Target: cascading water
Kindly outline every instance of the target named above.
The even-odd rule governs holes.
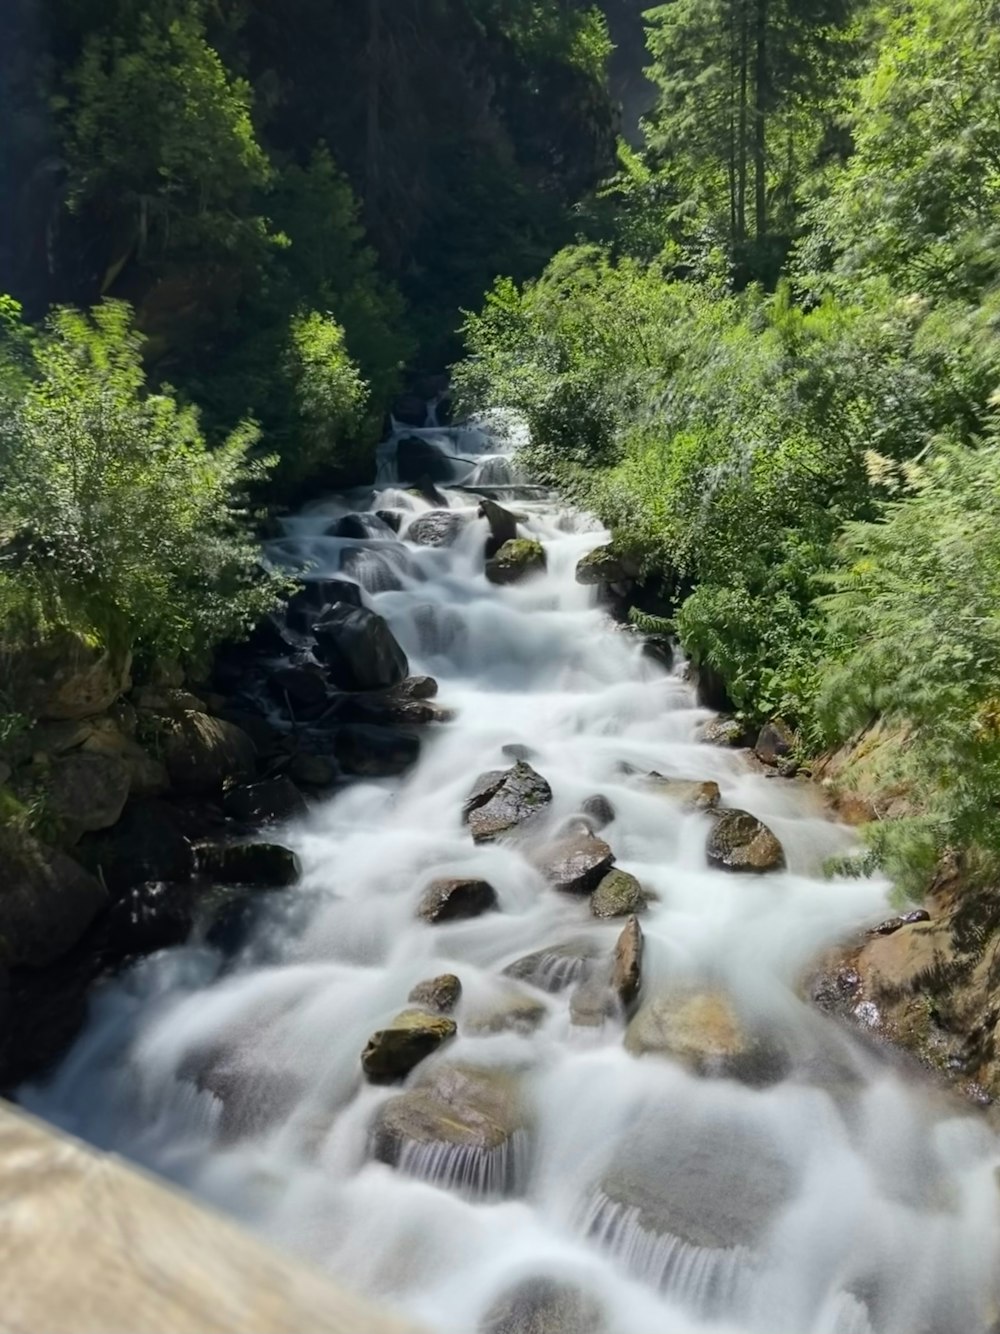
[[[226,1207],[249,1224],[442,1334],[685,1334],[979,1334],[996,1320],[1000,1144],[983,1118],[906,1075],[795,998],[797,976],[823,946],[884,914],[885,884],[820,877],[823,859],[849,846],[850,834],[827,821],[806,787],[756,774],[738,754],[697,742],[705,714],[682,679],[649,662],[573,579],[576,561],[605,537],[596,525],[550,498],[513,502],[548,553],[548,573],[510,587],[494,588],[482,574],[486,523],[476,517],[476,495],[450,489],[443,498],[463,524],[450,547],[408,545],[407,524],[434,506],[397,486],[395,440],[380,454],[380,488],[368,509],[405,509],[401,538],[369,521],[349,536],[324,535],[348,506],[331,501],[290,520],[272,558],[322,577],[350,571],[406,649],[413,671],[434,674],[455,720],[424,731],[420,763],[403,778],[354,782],[284,833],[306,868],[299,889],[270,897],[234,954],[198,940],[147,959],[95,995],[89,1027],[49,1084],[22,1091],[27,1106],[100,1145],[117,1149]],[[617,812],[603,836],[652,897],[644,916],[643,1003],[679,987],[719,994],[778,1055],[759,1079],[734,1079],[654,1054],[632,1055],[613,1012],[579,1023],[576,986],[615,943],[622,923],[595,920],[583,900],[549,887],[518,841],[474,845],[459,813],[479,773],[511,765],[503,746],[530,746],[533,766],[551,783],[550,833],[599,792]],[[415,983],[450,971],[462,979],[457,1038],[420,1065],[402,1090],[363,1083],[358,1058],[370,1034],[399,1013]],[[764,818],[784,845],[788,869],[758,878],[708,869],[703,851],[711,817],[666,799],[642,778],[647,773],[718,783],[724,803]],[[471,875],[495,886],[500,911],[432,926],[415,915],[422,890],[433,877]],[[458,467],[453,483],[511,482],[503,454],[486,436],[430,428],[414,433]]]

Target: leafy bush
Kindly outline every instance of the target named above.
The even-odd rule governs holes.
[[[258,432],[247,422],[214,449],[208,449],[194,409],[180,405],[169,390],[147,393],[141,361],[141,339],[132,327],[129,307],[112,301],[85,313],[66,308],[55,310],[42,331],[30,340],[31,366],[20,378],[12,372],[11,337],[2,342],[0,465],[6,483],[0,501],[4,573],[0,596],[23,617],[90,628],[103,641],[112,638],[173,655],[202,653],[220,638],[244,630],[275,598],[275,585],[256,570],[256,551],[241,498],[249,481],[263,473],[263,464],[249,462]],[[15,355],[23,350],[23,333],[12,346]]]
[[[994,429],[981,446],[941,445],[922,464],[906,468],[906,493],[886,504],[879,521],[847,525],[840,549],[841,563],[832,578],[834,590],[823,602],[830,624],[844,648],[840,657],[827,663],[819,700],[820,712],[832,737],[845,737],[877,716],[906,733],[906,744],[890,751],[885,778],[904,783],[921,817],[879,830],[879,850],[897,873],[916,886],[947,846],[968,849],[983,876],[1000,872],[1000,442]]]

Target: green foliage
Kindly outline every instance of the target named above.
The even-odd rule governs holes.
[[[814,287],[835,282],[856,284],[859,277],[888,276],[900,290],[937,296],[977,298],[999,278],[997,216],[1000,205],[1000,109],[994,91],[1000,51],[1000,6],[993,0],[907,0],[890,16],[870,69],[861,82],[852,112],[855,152],[847,167],[831,185],[830,196],[814,207],[811,233],[803,245],[799,263]]]
[[[906,744],[894,750],[886,777],[905,784],[922,818],[881,834],[881,851],[890,857],[895,870],[921,874],[948,846],[972,850],[983,874],[995,875],[1000,867],[1000,443],[994,429],[981,446],[941,445],[922,464],[908,469],[909,486],[901,498],[886,503],[879,521],[847,525],[840,547],[841,560],[824,607],[844,651],[828,665],[820,696],[821,713],[833,737],[846,736],[876,716],[905,731]]]
[[[115,639],[171,655],[201,654],[220,638],[244,630],[275,599],[275,585],[255,571],[256,552],[240,502],[247,483],[263,469],[248,460],[258,433],[246,422],[214,449],[208,450],[193,408],[182,406],[169,390],[147,393],[141,361],[141,339],[132,328],[129,308],[117,302],[103,304],[89,314],[66,308],[56,310],[33,342],[33,373],[21,396],[4,392],[0,459],[5,485],[0,501],[6,573],[0,584],[0,598],[22,618],[90,627],[101,641]]]
[[[74,96],[66,131],[71,204],[78,209],[88,203],[101,209],[124,204],[133,215],[139,252],[209,243],[230,249],[241,239],[263,233],[261,222],[247,209],[253,192],[267,182],[271,168],[256,138],[250,114],[251,92],[247,82],[232,77],[208,41],[194,5],[174,18],[168,10],[143,14],[134,39],[103,32],[90,33],[71,81]]]

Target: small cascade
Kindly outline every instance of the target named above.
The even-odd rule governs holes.
[[[407,1142],[402,1145],[395,1165],[400,1172],[449,1190],[454,1190],[472,1199],[494,1200],[522,1195],[527,1187],[530,1147],[527,1131],[520,1129],[499,1145],[455,1144],[440,1142]]]
[[[599,1246],[616,1257],[630,1274],[652,1285],[683,1307],[702,1317],[716,1319],[738,1312],[750,1304],[756,1265],[752,1254],[746,1247],[718,1248],[695,1245],[669,1234],[660,1234],[643,1226],[640,1210],[612,1200],[598,1192],[581,1218],[581,1230]]]

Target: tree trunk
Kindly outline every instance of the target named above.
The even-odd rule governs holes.
[[[748,162],[748,87],[749,43],[748,0],[739,0],[739,69],[740,73],[737,214],[736,238],[742,242],[746,236],[746,209]]]
[[[755,47],[755,67],[754,71],[755,89],[754,157],[755,177],[755,232],[758,240],[764,239],[767,231],[766,196],[766,119],[769,97],[769,86],[767,40],[768,32],[768,0],[756,0]]]

